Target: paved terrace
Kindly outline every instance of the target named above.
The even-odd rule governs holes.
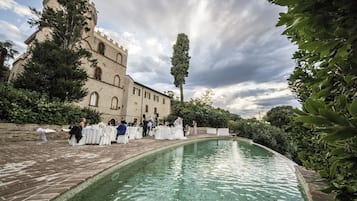
[[[67,141],[63,140],[55,140],[45,143],[38,141],[31,141],[0,143],[0,200],[7,200],[11,201],[24,200],[35,200],[39,201],[50,200],[55,198],[85,181],[117,164],[127,160],[135,156],[157,149],[184,142],[213,137],[217,137],[214,135],[198,135],[196,136],[191,136],[186,140],[156,140],[151,137],[147,137],[140,140],[131,141],[127,144],[113,144],[110,146],[88,145],[82,146],[69,146]]]
[[[113,144],[110,146],[88,145],[82,146],[69,146],[67,141],[63,140],[53,140],[46,143],[38,141],[6,142],[0,142],[0,200],[6,200],[13,201],[24,200],[28,201],[33,200],[41,201],[48,200],[52,200],[60,196],[84,182],[90,182],[91,178],[120,163],[127,161],[132,158],[154,150],[160,149],[174,145],[197,140],[218,137],[214,135],[198,135],[196,136],[191,136],[186,140],[156,140],[151,137],[147,137],[140,140],[131,141],[127,144]],[[318,201],[322,201],[333,200],[333,196],[322,193],[317,189],[323,189],[325,186],[315,172],[306,170],[301,167],[297,167],[297,174],[302,183],[308,195],[309,200]]]

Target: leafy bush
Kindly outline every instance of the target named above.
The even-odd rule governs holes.
[[[228,121],[230,117],[236,117],[238,115],[233,115],[226,111],[219,108],[215,108],[205,103],[200,102],[195,100],[192,100],[188,102],[180,102],[172,100],[171,106],[172,112],[167,118],[166,121],[172,122],[178,117],[184,117],[184,124],[191,124],[194,119],[200,127],[216,127],[214,128],[223,127],[228,127]]]
[[[16,89],[10,86],[6,85],[0,85],[0,118],[1,122],[17,123],[22,124],[28,123],[47,124],[62,125],[73,124],[77,124],[80,118],[86,117],[90,123],[96,123],[100,122],[100,113],[94,110],[87,108],[82,109],[76,106],[55,101],[50,102],[47,97],[35,92],[33,92],[26,90]]]
[[[291,159],[294,159],[296,155],[294,147],[292,145],[289,135],[283,130],[274,126],[272,126],[266,123],[260,122],[254,119],[250,119],[246,120],[242,119],[234,122],[230,121],[230,130],[237,132],[239,136],[244,137],[251,139],[255,142],[261,144],[270,148],[286,156]]]

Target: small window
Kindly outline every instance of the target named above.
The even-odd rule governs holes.
[[[141,94],[141,90],[138,88],[133,87],[133,95],[138,94],[139,97]]]
[[[122,62],[122,57],[121,53],[118,53],[117,56],[116,60],[120,65]]]
[[[165,104],[165,98],[163,98],[163,104]]]
[[[155,106],[154,110],[154,114],[157,114],[157,108]]]
[[[119,75],[115,75],[114,78],[114,85],[120,87],[120,79]]]
[[[102,55],[106,54],[105,53],[105,46],[103,42],[100,42],[98,45],[98,53]]]
[[[145,112],[148,112],[149,110],[149,106],[147,104],[145,107]]]
[[[159,96],[155,95],[154,96],[154,101],[160,102],[159,101]]]
[[[94,76],[96,80],[101,80],[102,72],[101,68],[97,67],[95,69],[95,75]]]
[[[118,109],[118,98],[117,97],[113,97],[111,103],[111,109],[116,110]]]
[[[91,106],[98,107],[98,102],[99,96],[97,92],[92,92],[90,96],[90,101],[89,105]]]

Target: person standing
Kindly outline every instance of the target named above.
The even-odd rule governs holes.
[[[143,137],[146,137],[147,135],[148,126],[148,122],[144,117],[142,125],[143,127]]]
[[[193,130],[192,134],[195,135],[197,135],[197,123],[194,119],[193,122]]]
[[[147,135],[150,135],[150,133],[152,129],[152,122],[153,121],[149,120],[147,126]]]

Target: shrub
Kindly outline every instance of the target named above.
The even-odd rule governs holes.
[[[8,85],[4,85],[0,84],[0,121],[3,122],[24,124],[26,123],[49,124],[58,125],[77,124],[80,118],[84,117],[88,119],[91,124],[100,122],[100,113],[94,110],[87,108],[82,109],[77,106],[56,101],[49,101],[47,97],[35,92],[28,91],[26,90],[16,89]]]
[[[288,157],[289,158],[294,159],[296,155],[295,150],[287,133],[283,130],[274,126],[261,122],[257,121],[253,119],[246,120],[242,119],[234,122],[231,121],[229,125],[231,126],[230,129],[234,131],[239,133],[239,136],[244,137],[251,139],[255,142],[261,144],[274,150]]]

